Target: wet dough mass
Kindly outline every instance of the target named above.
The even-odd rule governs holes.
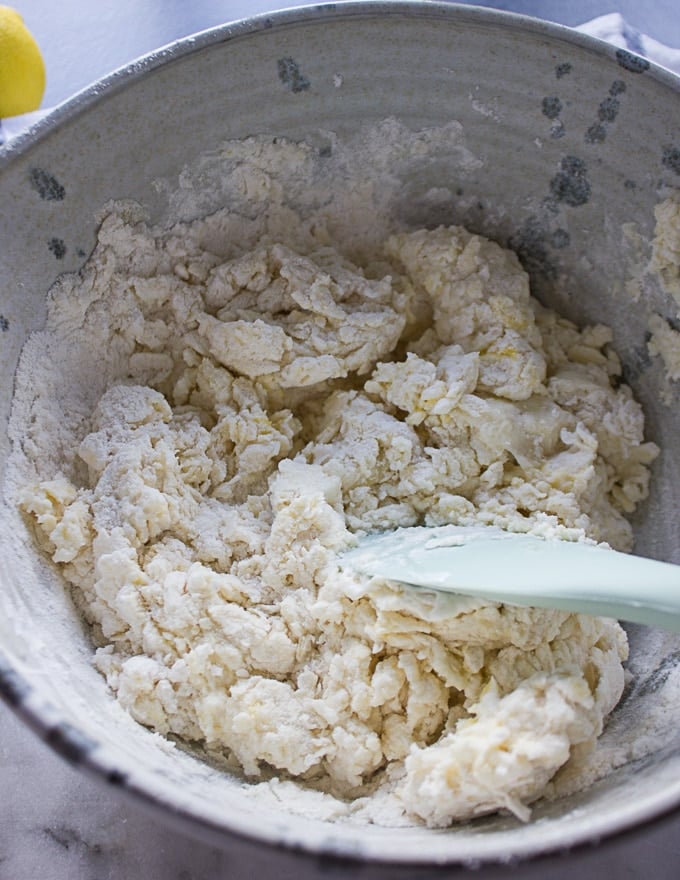
[[[513,253],[458,227],[393,234],[370,266],[357,267],[329,246],[300,252],[273,240],[224,259],[211,246],[210,220],[163,231],[114,210],[103,221],[96,250],[79,276],[65,277],[53,294],[48,327],[66,348],[76,332],[120,366],[92,411],[64,414],[79,442],[70,446],[37,434],[25,443],[37,477],[22,494],[21,505],[36,523],[38,539],[71,584],[96,637],[96,663],[120,703],[142,724],[219,751],[254,780],[276,773],[354,803],[380,802],[384,821],[424,822],[435,827],[503,807],[523,818],[557,772],[588,754],[622,691],[626,637],[617,622],[469,600],[445,614],[434,598],[340,571],[336,554],[352,544],[354,533],[411,524],[481,523],[608,542],[621,550],[632,545],[627,516],[647,494],[648,468],[657,450],[643,439],[643,416],[621,376],[607,327],[577,328],[530,297],[528,278]]]

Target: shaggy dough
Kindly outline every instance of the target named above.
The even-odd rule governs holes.
[[[680,191],[672,190],[657,204],[654,210],[655,223],[654,236],[652,242],[652,253],[648,269],[658,280],[663,289],[673,297],[680,309]]]
[[[621,376],[607,327],[577,328],[531,298],[526,275],[513,253],[457,227],[392,235],[373,267],[358,267],[328,247],[302,254],[274,241],[224,260],[207,246],[209,220],[168,231],[151,228],[114,209],[102,222],[97,249],[80,275],[64,278],[52,297],[49,325],[67,348],[75,329],[121,366],[91,413],[63,413],[81,434],[79,446],[35,436],[25,447],[38,475],[20,501],[37,525],[38,540],[73,586],[97,640],[96,663],[121,704],[142,724],[220,752],[255,780],[276,772],[339,798],[382,805],[382,816],[437,826],[503,808],[523,818],[557,772],[591,750],[622,690],[626,639],[617,622],[467,599],[445,614],[434,597],[340,571],[337,556],[361,532],[415,524],[480,523],[607,542],[622,550],[632,545],[627,516],[646,495],[654,445],[643,442],[643,416]]]
[[[657,282],[661,288],[673,298],[675,309],[675,315],[653,313],[648,320],[649,339],[648,350],[653,357],[659,356],[664,364],[666,386],[661,392],[661,399],[668,405],[672,405],[677,399],[677,389],[670,384],[680,382],[680,332],[677,327],[680,316],[680,191],[673,190],[655,208],[655,228],[652,243],[652,254],[647,270]]]

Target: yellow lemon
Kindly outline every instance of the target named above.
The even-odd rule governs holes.
[[[0,5],[0,118],[31,112],[39,108],[45,90],[45,67],[39,47],[17,11],[9,7]]]

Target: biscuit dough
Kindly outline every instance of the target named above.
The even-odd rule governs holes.
[[[675,314],[665,314],[653,313],[648,320],[649,341],[647,346],[649,354],[653,357],[660,356],[665,372],[665,385],[660,396],[664,403],[671,406],[677,399],[677,389],[672,383],[680,382],[680,333],[678,326],[680,309],[680,191],[674,190],[658,203],[655,209],[655,228],[652,243],[652,253],[647,270],[662,289],[672,298]]]
[[[71,357],[87,357],[68,341],[77,335],[117,364],[117,381],[84,389],[81,411],[65,408],[52,418],[53,435],[28,433],[23,453],[34,462],[35,478],[22,492],[20,504],[36,525],[37,539],[68,580],[95,635],[97,664],[114,695],[136,720],[160,733],[205,745],[255,781],[277,775],[359,805],[373,821],[425,823],[433,827],[504,808],[524,819],[560,768],[573,768],[593,747],[623,689],[626,637],[616,621],[468,600],[443,610],[435,597],[339,570],[337,558],[359,532],[416,524],[479,523],[632,546],[627,516],[647,494],[649,466],[658,450],[643,440],[643,414],[624,383],[606,326],[578,328],[531,298],[527,277],[513,253],[458,227],[393,234],[372,266],[357,266],[329,246],[299,251],[273,240],[224,259],[208,244],[219,232],[220,216],[169,229],[152,228],[116,207],[103,219],[95,252],[79,275],[64,278],[52,295],[48,328]],[[32,410],[57,405],[37,397]]]

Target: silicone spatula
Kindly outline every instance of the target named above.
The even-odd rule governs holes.
[[[365,574],[435,591],[455,593],[508,604],[549,608],[615,618],[680,632],[680,566],[613,550],[606,545],[505,531],[491,526],[402,528],[361,538],[357,546],[343,554],[340,564]]]

